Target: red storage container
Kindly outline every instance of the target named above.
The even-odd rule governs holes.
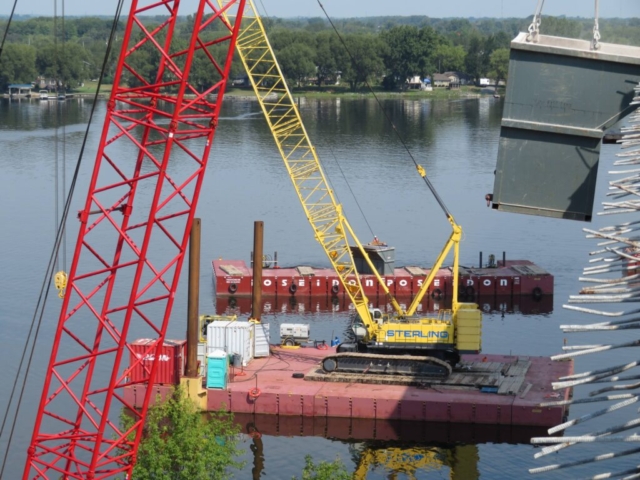
[[[171,340],[165,339],[163,346],[161,348],[156,374],[155,384],[169,384],[176,385],[180,382],[180,378],[183,374],[186,361],[186,340]],[[151,339],[139,339],[130,344],[131,349],[130,358],[130,367],[133,366],[130,372],[130,382],[139,382],[144,381],[148,378],[154,357],[155,352],[152,346],[156,341]],[[142,361],[134,365],[140,358]]]

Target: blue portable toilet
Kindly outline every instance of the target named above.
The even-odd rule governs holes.
[[[229,362],[227,353],[223,350],[216,350],[218,349],[209,351],[207,358],[207,377],[206,384],[207,388],[226,388],[227,384]]]

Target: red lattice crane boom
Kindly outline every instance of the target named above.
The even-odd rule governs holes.
[[[80,229],[36,419],[23,479],[98,479],[131,474],[152,390],[148,388],[141,410],[136,412],[124,399],[123,388],[130,384],[129,372],[137,365],[128,365],[129,343],[137,337],[152,338],[145,355],[158,358],[169,320],[192,223],[229,74],[245,0],[229,0],[222,9],[209,0],[201,0],[194,17],[188,44],[175,36],[180,0],[132,0],[87,199],[79,215]],[[189,79],[193,64],[201,66],[215,71],[218,79],[204,92],[198,91]],[[123,432],[117,418],[124,407],[134,412],[134,426]],[[157,364],[155,360],[139,382],[153,385]],[[164,18],[159,25],[147,29],[149,18]],[[237,18],[233,26],[223,19],[224,12]]]

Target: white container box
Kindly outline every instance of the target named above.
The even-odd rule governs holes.
[[[207,327],[207,350],[208,354],[213,349],[221,349],[230,354],[239,354],[242,358],[242,365],[246,366],[253,357],[254,337],[254,324],[246,321],[236,321],[232,322],[220,321],[213,321]]]
[[[254,358],[264,357],[268,357],[270,353],[269,336],[269,324],[261,323],[255,323],[254,348]]]
[[[199,342],[197,348],[197,359],[199,362],[199,376],[206,376],[207,368],[206,370],[207,346],[205,342]]]

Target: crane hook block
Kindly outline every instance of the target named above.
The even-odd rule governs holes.
[[[68,278],[66,273],[64,271],[60,271],[55,274],[54,278],[54,282],[55,286],[58,290],[58,294],[59,298],[64,298],[64,296]]]

